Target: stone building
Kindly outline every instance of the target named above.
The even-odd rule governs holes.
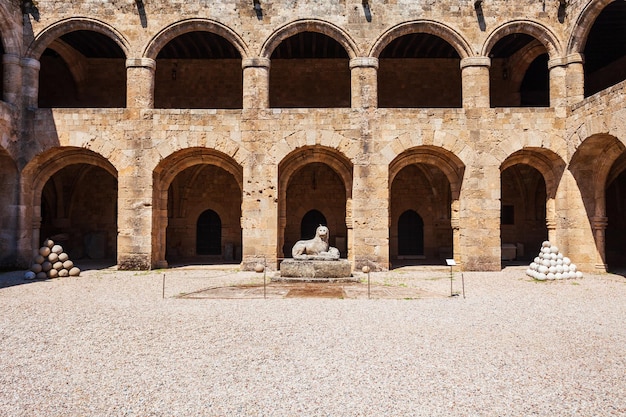
[[[382,270],[408,262],[439,264],[452,256],[463,270],[499,270],[507,260],[525,261],[537,255],[541,241],[551,240],[584,271],[600,270],[626,264],[626,2],[610,0],[55,0],[1,0],[0,5],[1,98],[0,107],[0,263],[4,268],[25,265],[46,236],[58,236],[74,258],[110,259],[122,269],[146,269],[181,262],[241,262],[246,269],[262,260],[275,269],[294,243],[321,222],[330,226],[332,244],[358,268],[367,263]]]

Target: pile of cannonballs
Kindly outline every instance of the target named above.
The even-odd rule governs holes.
[[[527,275],[535,279],[543,281],[546,280],[557,280],[577,278],[582,278],[583,274],[577,270],[577,266],[571,262],[569,258],[564,256],[559,250],[557,246],[553,245],[548,241],[544,241],[539,254],[530,265],[526,272]]]
[[[79,276],[80,272],[79,268],[74,266],[73,262],[69,259],[69,255],[63,251],[62,246],[57,244],[50,239],[46,239],[34,259],[30,270],[25,273],[25,279],[43,279],[73,276]]]

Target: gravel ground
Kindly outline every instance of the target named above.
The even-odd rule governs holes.
[[[440,296],[410,299],[239,298],[235,299],[180,298],[181,294],[233,283],[259,283],[261,274],[224,269],[181,269],[165,271],[167,280],[163,299],[163,270],[139,273],[104,270],[84,271],[81,277],[32,282],[21,281],[21,272],[0,274],[0,416],[583,416],[626,416],[626,278],[621,275],[586,275],[583,279],[554,282],[534,282],[525,276],[522,268],[508,268],[498,273],[463,273],[466,296],[450,297],[450,279],[445,270],[404,269],[370,275],[376,287],[418,288]],[[454,278],[455,291],[461,291],[458,272]]]

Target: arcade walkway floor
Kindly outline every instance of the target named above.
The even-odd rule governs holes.
[[[192,266],[144,272],[123,272],[110,268],[85,267],[80,277],[40,281],[23,281],[23,271],[0,273],[0,416],[531,416],[626,416],[626,276],[614,274],[589,275],[577,280],[537,282],[525,276],[523,267],[509,267],[494,273],[451,273],[447,268],[412,267],[370,274],[369,298],[366,274],[356,274],[357,282],[327,285],[275,283],[262,273],[238,271],[234,265],[207,267]]]

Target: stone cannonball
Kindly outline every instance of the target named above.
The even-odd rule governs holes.
[[[62,253],[63,251],[63,249],[61,245],[55,245],[51,248],[51,252],[58,254]]]
[[[62,269],[63,269],[63,263],[61,262],[55,262],[52,266],[52,268],[57,270],[58,271]]]
[[[58,261],[58,254],[57,254],[53,252],[48,255],[48,261],[54,263]]]
[[[46,261],[42,263],[42,272],[48,272],[51,268],[52,270],[52,263]]]
[[[42,271],[42,272],[37,273],[36,275],[36,279],[46,279],[47,277],[47,273]]]
[[[39,254],[43,256],[43,257],[47,257],[51,252],[50,248],[46,246],[44,246],[39,249]]]
[[[58,260],[62,262],[64,262],[69,259],[69,255],[67,253],[63,252],[58,255]]]
[[[53,268],[49,271],[48,272],[48,277],[51,278],[57,278],[59,274],[59,272],[58,270]]]
[[[79,276],[80,274],[80,269],[78,267],[74,267],[69,270],[69,276]]]
[[[54,241],[50,239],[46,239],[43,243],[43,246],[50,248],[52,248],[54,245]]]
[[[27,271],[24,276],[24,279],[31,280],[36,278],[36,273],[32,271]]]
[[[42,271],[42,265],[38,263],[34,263],[33,265],[32,263],[30,270],[35,274],[36,274]]]
[[[74,266],[73,262],[71,260],[67,260],[61,264],[64,266],[62,267],[69,270],[70,269]]]
[[[34,259],[34,263],[42,264],[45,260],[45,257],[39,254],[37,255],[36,255]]]
[[[69,271],[66,269],[61,269],[58,273],[59,277],[68,277],[69,275]]]

